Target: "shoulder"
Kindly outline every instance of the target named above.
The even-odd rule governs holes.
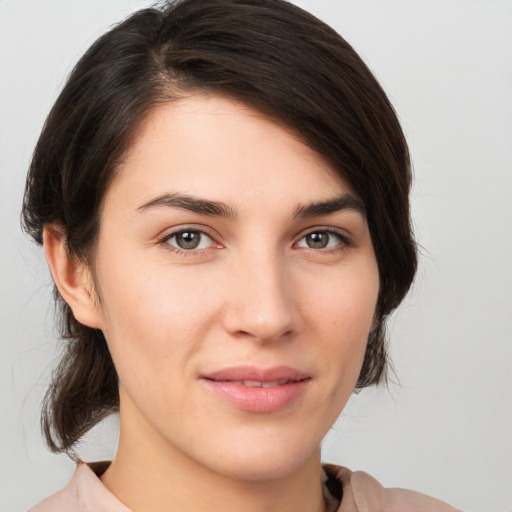
[[[343,496],[338,512],[460,512],[459,510],[439,500],[418,492],[395,488],[385,488],[374,478],[365,472],[359,471],[353,472],[343,467],[327,464],[324,468],[328,476],[341,484]]]
[[[117,499],[101,482],[98,475],[101,475],[106,469],[109,463],[102,462],[90,464],[81,463],[78,465],[74,476],[65,488],[49,497],[34,507],[29,510],[29,512],[132,512],[128,508]]]

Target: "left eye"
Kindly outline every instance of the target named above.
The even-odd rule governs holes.
[[[170,236],[165,242],[178,249],[187,251],[205,249],[213,245],[213,241],[210,236],[207,235],[203,232],[196,230],[184,230]]]
[[[298,247],[301,247],[313,249],[327,249],[335,247],[340,244],[341,240],[341,235],[333,232],[327,231],[314,231],[316,232],[311,232],[301,238],[297,244]]]

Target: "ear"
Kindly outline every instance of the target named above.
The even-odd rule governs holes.
[[[91,272],[87,265],[70,255],[63,230],[54,225],[46,225],[43,230],[43,245],[46,258],[55,284],[61,296],[70,307],[76,320],[88,327],[102,329],[102,319],[101,310],[95,290]]]

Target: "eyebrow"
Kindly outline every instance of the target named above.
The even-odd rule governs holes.
[[[179,208],[201,214],[232,218],[236,217],[236,212],[234,208],[224,203],[175,193],[165,193],[143,204],[137,208],[137,211],[142,212],[155,208],[162,207],[168,207]],[[366,210],[363,202],[356,196],[346,193],[334,198],[300,205],[294,210],[293,218],[304,218],[330,215],[343,210],[353,210],[366,217]]]
[[[304,218],[328,215],[345,210],[351,210],[357,212],[366,217],[366,209],[362,200],[355,196],[349,193],[345,193],[335,198],[301,205],[295,210],[294,215],[295,218]]]
[[[162,207],[170,207],[179,208],[201,214],[218,216],[231,218],[235,216],[235,212],[233,208],[221,202],[214,201],[173,193],[167,193],[159,196],[145,203],[136,209],[137,211],[142,212],[155,208]]]

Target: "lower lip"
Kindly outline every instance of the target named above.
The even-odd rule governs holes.
[[[304,392],[310,380],[306,379],[272,387],[249,387],[227,381],[218,381],[206,379],[201,380],[212,391],[238,408],[247,412],[265,413],[276,412],[289,406],[295,402]]]

